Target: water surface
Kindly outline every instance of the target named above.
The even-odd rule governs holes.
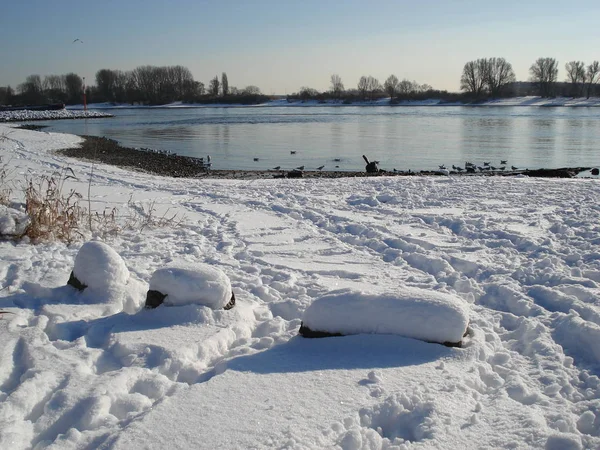
[[[277,166],[288,169],[304,165],[307,170],[323,165],[325,170],[364,170],[363,153],[372,160],[379,160],[381,169],[420,170],[437,169],[441,164],[463,166],[466,160],[482,166],[485,160],[498,167],[502,159],[519,168],[550,168],[600,165],[600,108],[586,107],[573,108],[527,107],[339,107],[267,107],[110,109],[115,118],[43,122],[53,131],[111,137],[128,146],[167,150],[183,155],[200,157],[210,155],[215,169],[267,169]]]

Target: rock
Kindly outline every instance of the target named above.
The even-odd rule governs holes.
[[[594,168],[591,170],[591,174],[594,175],[599,175],[600,173],[600,169],[596,168]]]

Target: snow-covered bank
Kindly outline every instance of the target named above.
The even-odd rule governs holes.
[[[232,104],[208,104],[175,102],[170,104],[149,106],[139,105],[108,103],[99,103],[88,105],[89,108],[100,110],[104,109],[169,108],[197,108],[258,107],[307,107],[360,106],[527,106],[550,107],[600,107],[600,97],[584,98],[574,98],[568,97],[546,98],[535,96],[526,96],[492,100],[474,103],[450,102],[439,99],[411,100],[404,100],[391,104],[389,97],[371,101],[355,101],[347,103],[340,100],[327,100],[323,101],[315,100],[297,100],[289,101],[285,98],[273,100],[265,103],[252,105]],[[82,110],[84,105],[73,105],[66,107],[70,110]]]
[[[48,174],[68,165],[78,178],[66,183],[87,198],[89,178],[92,209],[114,211],[121,231],[104,239],[124,260],[130,275],[127,281],[104,291],[79,292],[65,285],[81,244],[0,242],[0,309],[9,312],[0,321],[0,448],[111,449],[152,448],[276,448],[409,449],[542,448],[595,449],[600,447],[600,210],[598,181],[483,177],[392,177],[338,179],[206,180],[164,178],[71,159],[48,152],[78,144],[79,137],[19,130],[0,125],[0,155],[10,174],[16,201],[22,176]],[[305,310],[314,300],[334,290],[347,288],[364,292],[393,292],[401,285],[460,297],[468,311],[472,333],[463,348],[451,348],[394,335],[359,335],[313,340],[296,336]],[[229,312],[189,304],[141,310],[152,273],[173,263],[200,263],[217,266],[230,280],[238,304]],[[151,210],[155,216],[177,214],[184,222],[167,227],[127,226],[132,211]]]
[[[113,117],[112,115],[104,112],[90,110],[86,111],[80,110],[64,109],[60,110],[36,111],[30,110],[4,111],[0,111],[0,122],[13,122],[22,121],[45,120],[76,119],[87,118],[98,118]]]

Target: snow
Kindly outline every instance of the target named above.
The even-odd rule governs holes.
[[[75,258],[73,273],[81,283],[93,289],[105,289],[109,288],[113,285],[123,285],[128,282],[130,275],[125,263],[118,253],[105,243],[98,241],[91,241],[83,244],[80,249]]]
[[[159,269],[154,272],[150,280],[150,290],[155,290],[167,296],[164,300],[165,305],[174,305],[199,304],[215,309],[223,308],[230,300],[232,295],[231,283],[227,276],[219,269],[206,264],[198,264],[188,267],[171,267]]]
[[[0,346],[0,449],[252,448],[359,449],[438,448],[600,449],[600,216],[598,180],[487,177],[375,177],[342,179],[202,180],[165,178],[58,156],[51,151],[76,146],[81,140],[76,136],[21,130],[0,124],[0,155],[10,177],[11,205],[20,211],[25,176],[49,175],[69,166],[77,178],[65,181],[64,190],[76,189],[95,212],[114,211],[115,225],[90,232],[84,224],[80,243],[30,242],[26,239],[0,240]],[[469,334],[459,349],[394,334],[359,334],[323,339],[304,339],[297,333],[312,304],[345,288],[359,299],[397,297],[414,288],[422,296],[452,298],[469,312]],[[193,304],[145,310],[144,301],[154,272],[169,267],[195,267],[203,263],[226,274],[236,298],[236,307],[229,311]],[[105,242],[125,263],[130,279],[79,292],[66,284],[84,242]],[[178,215],[178,220],[161,227],[150,223],[149,210],[156,217]],[[85,276],[107,266],[85,263]]]
[[[112,115],[96,111],[73,111],[65,109],[60,110],[50,110],[46,111],[30,110],[0,111],[0,122],[30,121],[31,120],[69,119],[88,118],[99,118],[112,117]]]
[[[460,298],[437,292],[402,286],[397,286],[393,293],[370,294],[358,291],[344,290],[328,294],[313,301],[303,314],[303,324],[312,330],[345,335],[365,333],[396,334],[429,342],[446,343],[460,343],[466,331],[469,319],[469,310],[465,301]]]
[[[0,237],[5,236],[12,236],[17,237],[23,235],[30,222],[28,216],[22,211],[2,205],[0,205]]]

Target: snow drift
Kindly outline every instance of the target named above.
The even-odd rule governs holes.
[[[344,290],[331,293],[316,300],[304,312],[301,334],[309,336],[313,333],[340,335],[363,334],[394,334],[426,341],[458,346],[467,329],[469,317],[467,304],[461,299],[444,293],[413,288],[402,287],[398,293],[368,294],[360,291]]]

